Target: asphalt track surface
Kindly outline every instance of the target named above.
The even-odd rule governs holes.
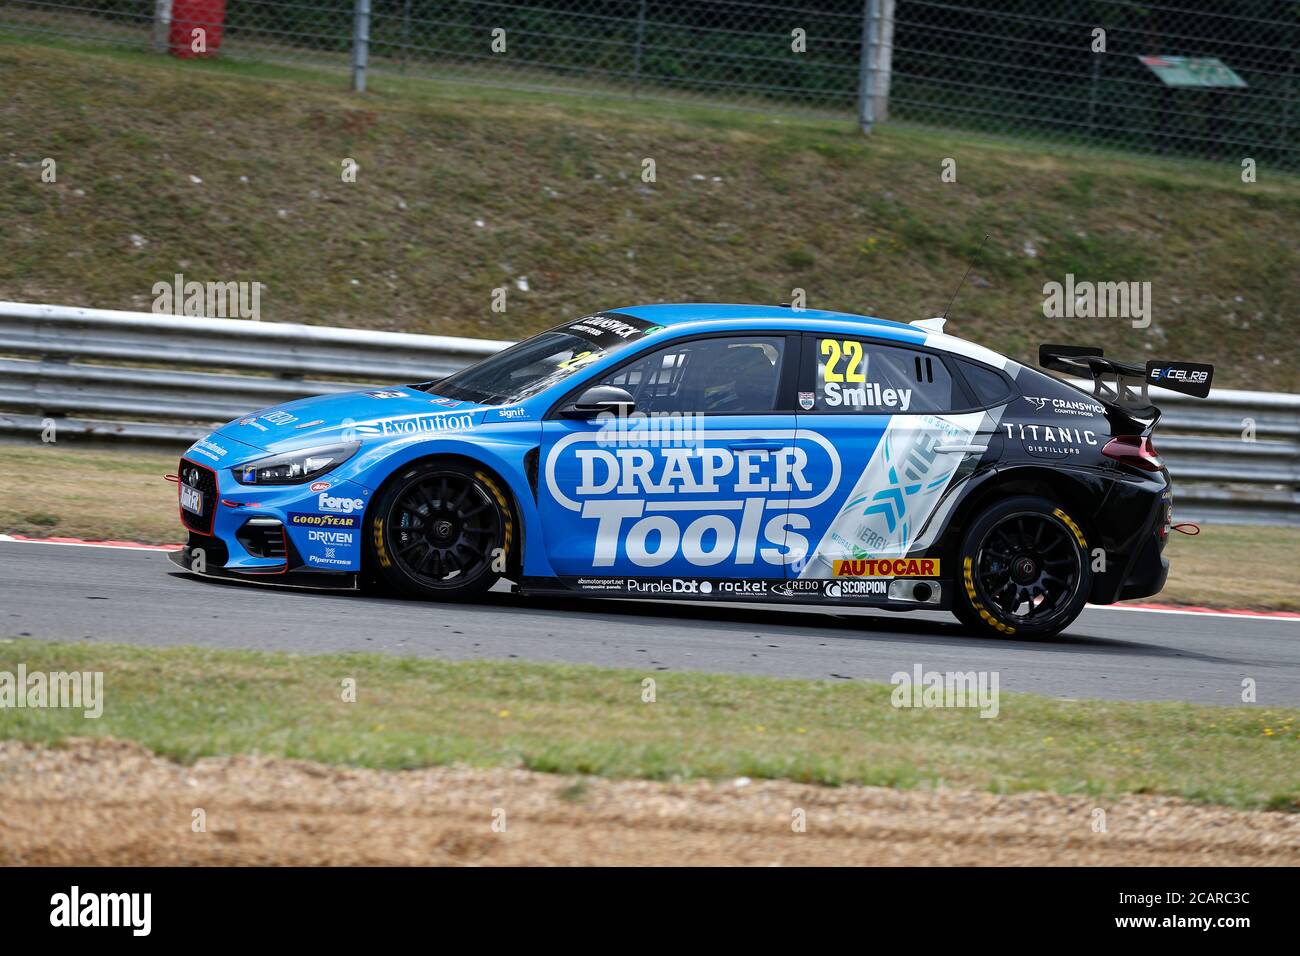
[[[949,614],[609,600],[525,599],[494,591],[479,603],[453,605],[218,582],[188,575],[170,563],[162,552],[0,541],[0,637],[276,650],[305,653],[360,651],[455,659],[493,658],[592,664],[655,671],[693,670],[799,678],[887,681],[897,671],[997,670],[1001,689],[1069,698],[1176,700],[1213,704],[1240,704],[1244,678],[1255,680],[1258,706],[1300,706],[1300,621],[1090,607],[1063,635],[1049,642],[967,637]]]

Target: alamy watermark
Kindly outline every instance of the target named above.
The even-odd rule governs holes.
[[[896,708],[979,708],[981,718],[996,718],[999,712],[999,672],[978,671],[952,672],[924,671],[920,663],[914,665],[912,673],[898,671],[889,678],[894,687],[890,703]]]
[[[103,672],[28,672],[24,664],[19,664],[16,672],[0,671],[0,709],[47,708],[82,709],[86,719],[97,719],[103,714]]]
[[[167,314],[214,318],[237,318],[260,321],[260,296],[265,284],[258,282],[210,282],[186,281],[182,273],[176,273],[171,283],[161,281],[154,284],[150,292],[155,296],[150,310],[155,314]]]
[[[662,412],[625,412],[621,410],[617,413],[602,410],[595,418],[599,425],[595,442],[602,447],[662,447],[677,448],[702,446],[705,438],[704,416],[697,413]]]
[[[112,927],[129,928],[135,937],[150,936],[152,894],[135,892],[128,893],[82,892],[79,886],[73,885],[68,893],[56,893],[50,899],[51,910],[49,921],[52,927]]]
[[[1076,282],[1074,274],[1066,274],[1065,284],[1053,281],[1043,285],[1043,313],[1046,318],[1129,318],[1133,328],[1148,328],[1151,323],[1151,282]]]

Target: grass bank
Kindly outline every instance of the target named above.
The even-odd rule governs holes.
[[[364,98],[347,94],[340,74],[251,64],[189,61],[66,45],[40,45],[0,35],[0,71],[6,79],[0,121],[7,174],[0,177],[0,298],[148,310],[154,285],[182,272],[188,280],[264,282],[264,319],[501,338],[521,336],[594,309],[658,301],[787,301],[798,287],[812,306],[870,313],[905,321],[941,314],[967,264],[974,271],[952,314],[955,332],[1028,361],[1042,341],[1096,342],[1120,357],[1214,358],[1220,385],[1295,390],[1300,351],[1292,327],[1300,302],[1300,180],[1263,168],[1256,184],[1241,183],[1239,161],[1197,164],[1102,153],[1067,153],[1036,144],[887,127],[864,139],[847,122],[779,117],[699,106],[509,91],[378,75]],[[1043,286],[1068,274],[1080,281],[1151,282],[1151,326],[1138,330],[1122,319],[1044,319]],[[496,288],[508,289],[506,313],[491,310]],[[46,158],[57,162],[57,181],[41,181]],[[342,163],[357,162],[356,182],[343,182]],[[945,160],[955,161],[956,182],[941,180]]]
[[[260,652],[54,643],[21,639],[0,641],[0,671],[101,671],[104,675],[103,714],[87,720],[79,710],[0,710],[0,737],[51,745],[71,736],[111,736],[134,741],[162,755],[185,762],[210,755],[252,752],[356,766],[399,769],[454,763],[657,780],[744,776],[835,785],[853,783],[904,788],[946,786],[1006,792],[1043,791],[1111,797],[1132,793],[1165,794],[1242,808],[1300,810],[1300,709],[1056,700],[1025,694],[1002,694],[997,717],[983,719],[975,709],[902,709],[891,706],[891,686],[861,682],[822,682],[689,673],[671,674],[525,662],[453,662],[361,654],[304,656]],[[645,701],[646,679],[654,676],[654,701]],[[355,703],[344,700],[347,680],[355,690]]]

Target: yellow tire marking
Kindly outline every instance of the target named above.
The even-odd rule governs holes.
[[[1062,509],[1058,508],[1053,511],[1053,515],[1062,520],[1072,532],[1081,548],[1087,550],[1087,544],[1081,529]]]
[[[977,593],[973,581],[973,559],[968,556],[964,558],[963,571],[964,583],[968,597],[971,601],[973,608],[988,625],[1006,634],[1014,634],[1016,629],[999,621],[993,617],[977,599]]]
[[[503,545],[503,554],[508,557],[513,543],[513,528],[512,511],[505,496],[494,481],[482,471],[475,472],[475,478],[486,486],[498,503],[502,516],[504,526]]]
[[[382,517],[376,516],[373,522],[372,528],[373,534],[373,542],[382,567],[387,568],[392,567],[392,563],[386,549],[383,530],[384,528],[384,522]]]

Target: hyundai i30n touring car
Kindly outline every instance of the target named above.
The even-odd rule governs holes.
[[[1028,637],[1058,634],[1088,601],[1104,604],[1158,593],[1169,570],[1163,551],[1172,518],[1171,480],[1151,441],[1159,413],[1147,400],[1150,382],[1204,397],[1213,372],[1208,365],[1173,362],[1121,363],[1091,347],[1042,346],[1039,365],[1092,381],[1090,391],[942,331],[942,319],[903,324],[850,314],[772,306],[691,304],[643,306],[591,314],[546,331],[440,380],[319,396],[248,414],[195,443],[179,461],[179,510],[189,541],[172,559],[188,571],[247,581],[331,588],[379,587],[431,599],[465,599],[507,578],[519,593],[949,610],[976,633]]]

